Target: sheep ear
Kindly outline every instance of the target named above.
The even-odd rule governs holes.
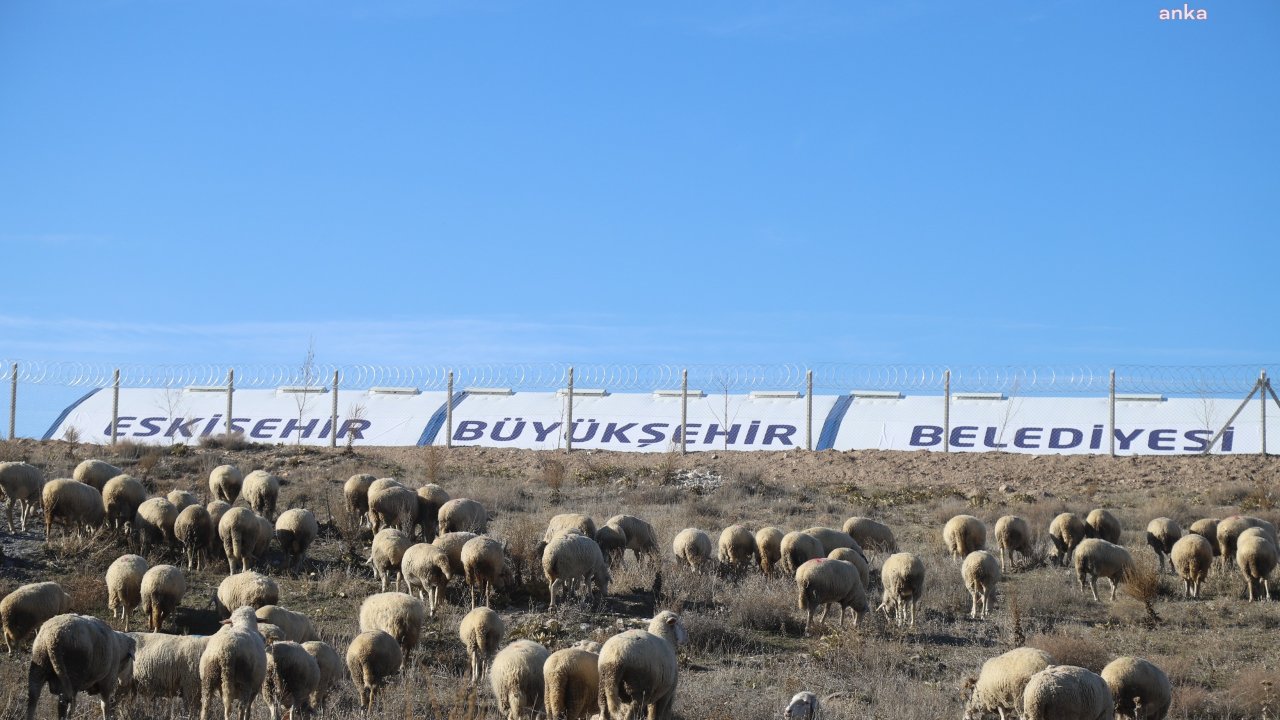
[[[232,621],[228,618],[221,621],[220,620],[220,625],[230,625]]]
[[[678,617],[673,616],[665,619],[665,623],[672,626],[676,625],[678,621]]]

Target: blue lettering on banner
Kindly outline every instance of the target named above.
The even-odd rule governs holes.
[[[1048,448],[1053,449],[1069,449],[1077,447],[1083,442],[1084,434],[1081,430],[1074,428],[1053,428],[1050,432]]]
[[[1116,428],[1114,432],[1114,436],[1119,443],[1119,450],[1128,450],[1131,444],[1136,438],[1142,434],[1143,430],[1139,429],[1134,430],[1131,434],[1127,435],[1120,429]]]
[[[950,446],[960,448],[970,448],[974,447],[972,440],[976,440],[978,428],[975,426],[961,426],[952,429],[950,440]]]
[[[148,417],[140,420],[140,425],[148,431],[141,433],[136,432],[132,435],[136,437],[148,437],[156,435],[161,432],[161,428],[160,423],[168,419],[163,417]]]
[[[460,422],[454,433],[453,440],[458,441],[473,441],[481,439],[487,426],[486,422],[469,420]]]
[[[1180,434],[1175,428],[1135,428],[1125,429],[1117,428],[1114,432],[1118,450],[1130,450],[1146,435],[1145,446],[1154,452],[1203,452],[1208,446],[1214,432],[1207,430],[1190,430]],[[1065,450],[1085,447],[1086,430],[1070,427],[1022,427],[1013,431],[1013,447],[1026,450]],[[976,442],[980,435],[986,448],[1003,448],[1007,444],[996,442],[1006,430],[998,426],[959,426],[951,430],[951,447],[968,449],[978,447]],[[908,441],[909,446],[917,448],[940,447],[944,431],[942,427],[934,425],[914,425]],[[1095,424],[1088,433],[1088,449],[1097,450],[1101,447],[1104,426]],[[1232,452],[1235,427],[1228,427],[1223,433],[1220,443],[1223,452]],[[1180,437],[1186,441],[1181,447],[1177,444]]]
[[[1152,450],[1164,452],[1171,452],[1176,450],[1174,444],[1176,440],[1176,431],[1171,429],[1160,429],[1151,431],[1148,437],[1148,447]]]
[[[667,437],[658,429],[664,429],[668,427],[668,423],[650,423],[644,425],[640,430],[645,434],[639,440],[639,447],[647,447],[654,444],[663,442]]]
[[[1015,447],[1027,449],[1034,449],[1039,447],[1039,444],[1034,444],[1040,440],[1040,436],[1044,429],[1040,427],[1025,427],[1016,431],[1014,437],[1014,443]]]
[[[1208,430],[1193,430],[1185,433],[1184,438],[1190,442],[1196,444],[1186,446],[1185,449],[1193,452],[1206,450],[1212,437],[1212,432]]]
[[[943,429],[941,426],[926,425],[917,425],[913,429],[909,442],[910,445],[916,447],[931,447],[940,444],[942,439]]]

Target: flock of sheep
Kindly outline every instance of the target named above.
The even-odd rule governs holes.
[[[276,515],[279,479],[261,470],[244,475],[228,464],[210,472],[208,505],[183,490],[150,499],[142,483],[107,463],[90,459],[76,468],[73,478],[45,481],[39,469],[24,463],[0,463],[0,489],[8,500],[9,529],[23,528],[41,507],[47,539],[59,524],[69,531],[131,533],[142,547],[162,544],[180,551],[189,572],[226,558],[228,573],[212,599],[224,626],[212,636],[182,636],[161,632],[188,590],[184,569],[126,553],[105,573],[109,607],[124,633],[99,618],[68,613],[72,599],[54,582],[24,585],[0,600],[0,622],[10,654],[33,634],[26,717],[33,719],[44,686],[58,698],[59,719],[69,717],[80,691],[98,695],[108,718],[121,691],[197,705],[204,720],[220,700],[226,718],[247,719],[257,695],[264,694],[272,717],[318,711],[343,675],[343,657],[319,635],[309,617],[280,606],[279,586],[257,570],[275,539],[291,569],[302,565],[320,529],[313,512],[298,507]],[[489,513],[475,500],[451,497],[438,484],[412,488],[395,479],[356,474],[343,487],[348,510],[374,532],[368,561],[383,590],[362,600],[358,634],[346,648],[345,669],[367,711],[388,681],[409,665],[429,617],[434,617],[450,582],[459,577],[470,592],[471,609],[459,624],[458,637],[470,657],[473,684],[487,678],[501,716],[512,720],[544,712],[549,719],[670,719],[678,681],[677,647],[688,639],[679,615],[660,611],[645,628],[623,631],[600,644],[586,641],[554,652],[531,639],[507,642],[505,620],[490,608],[492,595],[514,581],[513,565],[503,541],[488,534]],[[793,579],[807,634],[836,605],[842,628],[850,611],[855,628],[871,610],[870,592],[876,577],[868,551],[881,553],[879,611],[899,625],[913,625],[925,588],[925,564],[914,553],[900,552],[892,529],[870,518],[852,517],[839,528],[814,527],[799,531],[730,525],[717,538],[696,527],[679,531],[670,545],[677,560],[696,571],[783,573]],[[1043,650],[1020,648],[988,660],[969,685],[965,719],[1014,713],[1025,719],[1165,718],[1171,699],[1170,683],[1160,668],[1141,658],[1119,657],[1097,675],[1083,668],[1058,664]],[[630,549],[636,563],[657,561],[659,537],[648,521],[618,514],[599,526],[587,515],[567,513],[552,518],[533,556],[540,559],[552,606],[575,597],[598,603],[608,594],[612,573]],[[1195,599],[1217,556],[1241,569],[1251,600],[1269,598],[1269,576],[1277,562],[1275,527],[1256,517],[1198,520],[1185,533],[1169,518],[1152,519],[1145,534],[1163,569],[1166,556]],[[1024,518],[1001,516],[994,528],[999,557],[986,550],[987,528],[979,518],[960,514],[946,523],[941,536],[971,595],[971,618],[987,617],[1004,571],[1032,553],[1033,532]],[[1120,544],[1120,523],[1100,508],[1083,518],[1063,512],[1048,527],[1053,563],[1074,566],[1081,593],[1106,577],[1114,590],[1136,571],[1131,552]],[[802,691],[782,711],[787,720],[816,719],[822,711],[816,694]],[[140,606],[149,632],[129,632],[131,617]]]

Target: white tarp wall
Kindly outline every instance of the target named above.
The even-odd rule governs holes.
[[[722,395],[689,397],[686,444],[689,450],[781,450],[804,448],[811,433],[814,449],[943,450],[944,399],[935,395],[888,398],[823,395],[813,397],[811,417],[805,398]],[[339,391],[337,426],[332,423],[332,391],[301,394],[272,390],[237,390],[234,394],[232,428],[253,442],[328,445],[336,432],[338,445],[444,445],[448,440],[446,393],[390,394],[359,390]],[[1108,398],[1017,397],[976,400],[953,398],[950,410],[950,450],[957,452],[1001,451],[1035,454],[1097,454],[1111,451]],[[491,394],[460,392],[453,397],[452,445],[558,450],[566,445],[567,394],[550,392]],[[679,396],[634,393],[574,396],[573,448],[666,453],[680,447],[681,402]],[[1200,453],[1238,405],[1240,400],[1175,398],[1138,402],[1117,402],[1115,433],[1117,455]],[[187,443],[225,432],[226,393],[157,389],[121,389],[118,430],[120,439],[153,444]],[[74,428],[83,442],[108,442],[111,436],[112,392],[107,388],[91,393],[65,410],[44,437],[61,438]],[[1239,454],[1260,452],[1261,412],[1256,398],[1236,419],[1213,452]],[[1272,404],[1267,448],[1280,452],[1280,409]]]

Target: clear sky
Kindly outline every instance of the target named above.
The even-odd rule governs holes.
[[[319,361],[399,364],[478,361],[1201,364],[1265,363],[1280,358],[1276,285],[1280,212],[1280,5],[1272,0],[1203,0],[1207,21],[1160,21],[1167,0],[935,2],[928,0],[616,2],[225,0],[5,0],[0,6],[0,299],[0,358],[118,362],[298,362],[313,338]]]

